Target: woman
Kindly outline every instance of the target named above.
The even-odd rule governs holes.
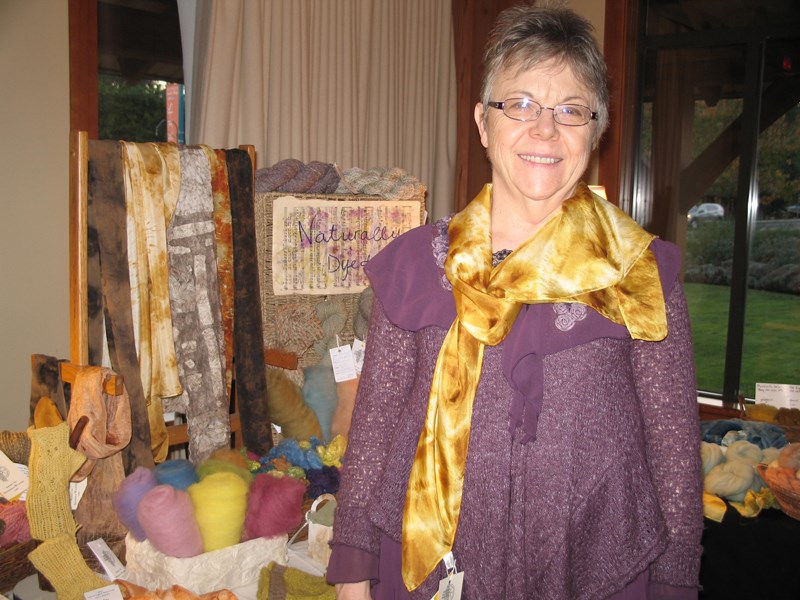
[[[620,210],[592,194],[580,180],[608,120],[606,70],[587,21],[567,10],[519,6],[502,12],[488,41],[481,101],[475,108],[475,120],[492,166],[492,181],[461,213],[401,236],[370,262],[368,269],[376,297],[340,491],[328,577],[340,598],[431,598],[442,585],[463,579],[462,599],[697,598],[702,521],[698,418],[688,315],[679,280],[679,249],[646,233]]]

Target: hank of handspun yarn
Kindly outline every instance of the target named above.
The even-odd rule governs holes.
[[[158,484],[155,474],[152,470],[142,466],[139,466],[124,479],[112,496],[112,504],[120,521],[138,541],[145,540],[147,534],[138,519],[136,510],[143,496]]]
[[[727,460],[742,460],[752,465],[758,464],[762,459],[762,451],[757,445],[745,440],[738,440],[729,445],[725,454]]]
[[[194,466],[190,461],[183,459],[168,460],[156,466],[155,471],[155,476],[158,483],[169,485],[178,490],[185,490],[191,485],[197,482],[199,478]]]
[[[725,459],[725,456],[720,445],[709,442],[701,441],[701,460],[704,476],[714,467]]]
[[[256,476],[252,484],[248,501],[247,512],[244,528],[243,540],[249,540],[261,537],[272,537],[285,534],[299,526],[303,521],[302,502],[306,487],[305,483],[301,480],[290,477],[275,477],[265,472]]]
[[[212,474],[225,472],[237,475],[248,485],[252,482],[253,476],[248,468],[239,466],[226,460],[212,458],[208,458],[197,467],[197,471],[200,481]]]
[[[204,548],[206,552],[224,548],[240,542],[247,509],[248,484],[238,474],[223,471],[209,474],[188,489],[194,508],[195,517],[199,526]]]
[[[203,540],[194,514],[192,501],[187,492],[165,484],[161,484],[154,487],[143,496],[137,508],[137,517],[150,543],[158,550],[166,555],[181,558],[193,557],[203,552]]]
[[[734,459],[722,463],[712,468],[704,479],[704,486],[706,491],[732,501],[743,502],[746,492],[751,488],[755,475],[755,471],[752,465],[741,460]]]

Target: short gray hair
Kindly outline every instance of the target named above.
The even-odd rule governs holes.
[[[506,9],[499,14],[488,39],[484,56],[484,71],[481,89],[481,102],[487,115],[489,100],[504,100],[490,98],[495,81],[501,72],[508,68],[529,69],[554,57],[569,65],[576,77],[594,97],[597,105],[589,108],[598,113],[594,141],[596,145],[608,124],[608,107],[609,101],[607,67],[593,34],[594,29],[591,23],[571,10],[563,7],[540,7],[524,4]]]

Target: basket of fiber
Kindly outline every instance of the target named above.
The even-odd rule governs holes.
[[[800,479],[798,475],[800,471],[800,443],[793,443],[784,447],[776,460],[768,464],[759,464],[756,468],[758,473],[769,488],[778,504],[785,513],[795,519],[800,520]]]

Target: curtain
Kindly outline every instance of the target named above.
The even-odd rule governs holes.
[[[451,0],[228,0],[224,2],[198,1],[194,35],[192,81],[188,101],[188,141],[224,148],[248,143],[256,147],[258,167],[268,167],[285,158],[336,163],[342,168],[400,167],[428,186],[427,209],[434,219],[451,212],[453,205],[455,162],[455,78]]]

